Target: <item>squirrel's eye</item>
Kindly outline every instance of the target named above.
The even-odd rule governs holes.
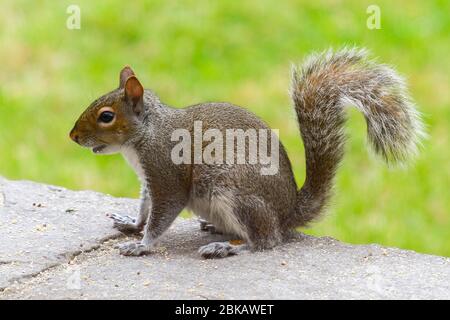
[[[105,123],[110,123],[114,118],[115,114],[113,112],[109,111],[105,111],[101,113],[98,119],[98,121]]]

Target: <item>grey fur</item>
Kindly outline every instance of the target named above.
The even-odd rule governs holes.
[[[293,225],[303,225],[317,218],[331,195],[334,175],[343,156],[345,139],[343,127],[346,119],[344,107],[348,104],[356,106],[363,114],[367,123],[368,139],[375,152],[381,155],[387,163],[403,162],[416,154],[421,138],[425,136],[420,115],[409,97],[403,79],[391,68],[368,59],[366,49],[351,48],[334,52],[330,50],[309,56],[301,68],[293,68],[291,94],[297,113],[305,148],[307,169],[306,180],[299,193],[296,215],[298,219],[293,221]]]
[[[121,253],[127,255],[138,255],[150,253],[156,241],[167,229],[185,206],[202,218],[214,224],[218,230],[231,234],[245,242],[245,246],[234,246],[224,243],[206,245],[199,250],[203,257],[221,257],[238,253],[240,249],[261,250],[271,248],[290,238],[297,227],[304,226],[319,217],[331,195],[334,176],[344,152],[344,141],[345,105],[354,104],[364,115],[367,121],[368,138],[377,153],[381,154],[387,162],[403,161],[417,152],[417,145],[423,135],[423,127],[420,117],[407,93],[402,79],[390,68],[367,59],[365,50],[345,49],[336,52],[328,51],[310,56],[301,67],[293,69],[291,93],[297,115],[306,154],[306,180],[300,191],[297,187],[289,160],[283,145],[279,143],[279,171],[274,175],[260,175],[261,164],[245,164],[227,165],[189,164],[175,165],[170,158],[172,148],[176,143],[171,141],[171,134],[176,129],[185,128],[192,134],[194,121],[203,121],[203,130],[214,128],[223,132],[227,129],[269,129],[261,119],[246,110],[228,103],[205,103],[182,109],[174,109],[164,105],[150,90],[145,90],[143,101],[143,113],[128,115],[133,126],[127,141],[119,147],[140,176],[143,186],[140,217],[136,220],[114,216],[115,226],[122,230],[135,232],[144,229],[144,238],[140,243],[121,245]],[[108,101],[121,96],[123,89],[119,88],[101,99]],[[95,137],[89,137],[90,144],[95,144]],[[135,160],[130,148],[138,156]]]
[[[247,244],[234,245],[227,242],[213,242],[203,246],[199,249],[199,253],[202,257],[207,259],[222,258],[233,255],[236,255],[243,251],[247,250]]]

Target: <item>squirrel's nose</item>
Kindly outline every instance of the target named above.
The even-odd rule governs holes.
[[[75,142],[79,144],[79,138],[78,133],[77,135],[74,129],[72,129],[70,133],[70,138]]]

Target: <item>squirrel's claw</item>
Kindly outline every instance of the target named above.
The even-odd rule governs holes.
[[[140,256],[152,253],[152,246],[150,245],[146,245],[139,242],[138,243],[134,242],[130,242],[126,243],[120,244],[116,247],[119,249],[120,254],[127,256]]]
[[[206,220],[199,218],[198,220],[200,224],[200,230],[203,231],[207,231],[211,233],[212,234],[221,234],[223,233],[219,230],[217,230],[215,226]]]
[[[113,227],[124,233],[137,233],[141,231],[141,228],[138,227],[136,223],[136,218],[126,215],[128,216],[122,216],[114,213],[109,216],[114,222],[113,223]]]
[[[132,224],[136,223],[136,219],[128,215],[124,216],[114,213],[109,216],[109,217],[115,221],[113,222],[127,223]]]

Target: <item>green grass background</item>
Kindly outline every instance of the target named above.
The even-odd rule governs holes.
[[[280,130],[281,139],[287,148],[299,184],[304,180],[304,153],[288,94],[290,63],[299,61],[311,51],[344,45],[366,46],[383,61],[396,66],[399,72],[406,76],[413,96],[424,113],[430,135],[418,160],[406,170],[390,170],[367,152],[365,146],[365,125],[362,117],[354,111],[350,113],[348,153],[338,174],[336,195],[326,217],[306,232],[316,235],[329,235],[351,243],[378,243],[435,254],[450,256],[450,169],[449,130],[450,122],[449,65],[450,1],[436,1],[194,1],[29,1],[3,0],[0,7],[0,174],[12,179],[30,179],[77,189],[92,189],[118,196],[137,197],[139,187],[136,177],[120,156],[96,156],[68,140],[68,133],[77,117],[93,99],[117,86],[119,70],[126,64],[132,65],[142,82],[159,94],[164,102],[179,107],[204,101],[228,101],[246,107]],[[74,3],[81,7],[81,30],[66,29],[67,6]],[[381,9],[381,30],[370,30],[366,27],[367,7],[375,2]]]

